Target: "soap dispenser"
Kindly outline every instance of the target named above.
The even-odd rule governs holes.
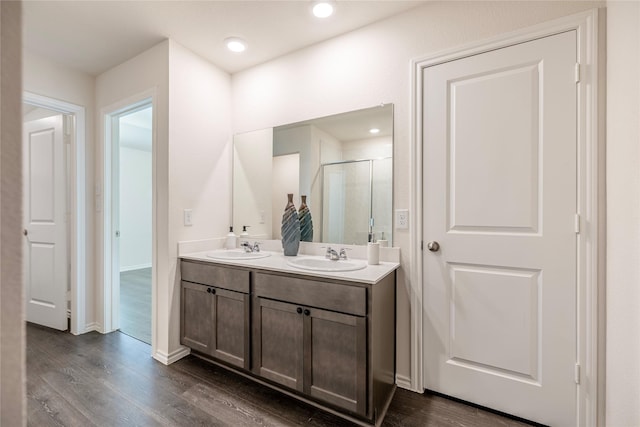
[[[229,232],[226,237],[225,248],[228,249],[235,249],[237,246],[237,237],[233,231],[233,226],[229,226]]]
[[[240,235],[241,238],[248,238],[249,236],[249,232],[248,234],[247,228],[251,226],[248,226],[244,225],[242,231],[242,233]]]

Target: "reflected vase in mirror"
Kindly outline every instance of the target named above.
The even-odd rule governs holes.
[[[285,256],[296,256],[298,252],[301,235],[300,222],[298,217],[298,213],[293,202],[293,193],[288,194],[288,200],[282,219],[281,231],[283,251]]]
[[[307,195],[301,195],[301,204],[298,210],[298,219],[299,217],[301,235],[300,240],[306,242],[313,242],[313,225],[311,213],[306,203]]]

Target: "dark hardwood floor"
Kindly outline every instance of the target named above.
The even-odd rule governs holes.
[[[142,269],[120,272],[120,330],[124,333],[149,344],[151,343],[151,289],[152,275],[151,268],[146,268]]]
[[[280,393],[192,356],[187,357],[169,366],[165,366],[151,358],[149,345],[118,332],[104,335],[95,332],[77,336],[34,325],[27,324],[27,405],[29,426],[267,426],[348,426],[352,424]],[[521,426],[525,424],[496,414],[430,394],[422,395],[398,389],[384,421],[383,426]]]

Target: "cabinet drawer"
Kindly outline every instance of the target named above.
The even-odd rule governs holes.
[[[217,266],[216,265],[185,261],[181,261],[181,279],[185,281],[203,284],[245,293],[249,293],[250,273],[249,271]]]
[[[256,296],[283,301],[340,312],[362,316],[366,316],[366,289],[358,287],[304,279],[259,273],[255,273],[254,291]]]

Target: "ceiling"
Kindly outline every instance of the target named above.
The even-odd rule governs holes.
[[[424,1],[388,0],[384,1],[340,0],[336,2],[334,16],[321,20],[311,14],[312,1],[308,0],[284,1],[212,1],[54,1],[27,1],[23,2],[24,47],[30,52],[92,75],[98,75],[146,50],[165,39],[170,38],[229,73],[234,73],[288,53],[356,29],[423,4]],[[223,40],[231,36],[241,37],[248,43],[248,50],[241,54],[226,51]]]
[[[276,130],[293,128],[305,125],[312,125],[331,135],[342,142],[370,139],[374,137],[388,137],[393,135],[393,106],[389,104],[334,115],[281,126]],[[373,135],[369,132],[370,128],[378,128],[380,133]]]

